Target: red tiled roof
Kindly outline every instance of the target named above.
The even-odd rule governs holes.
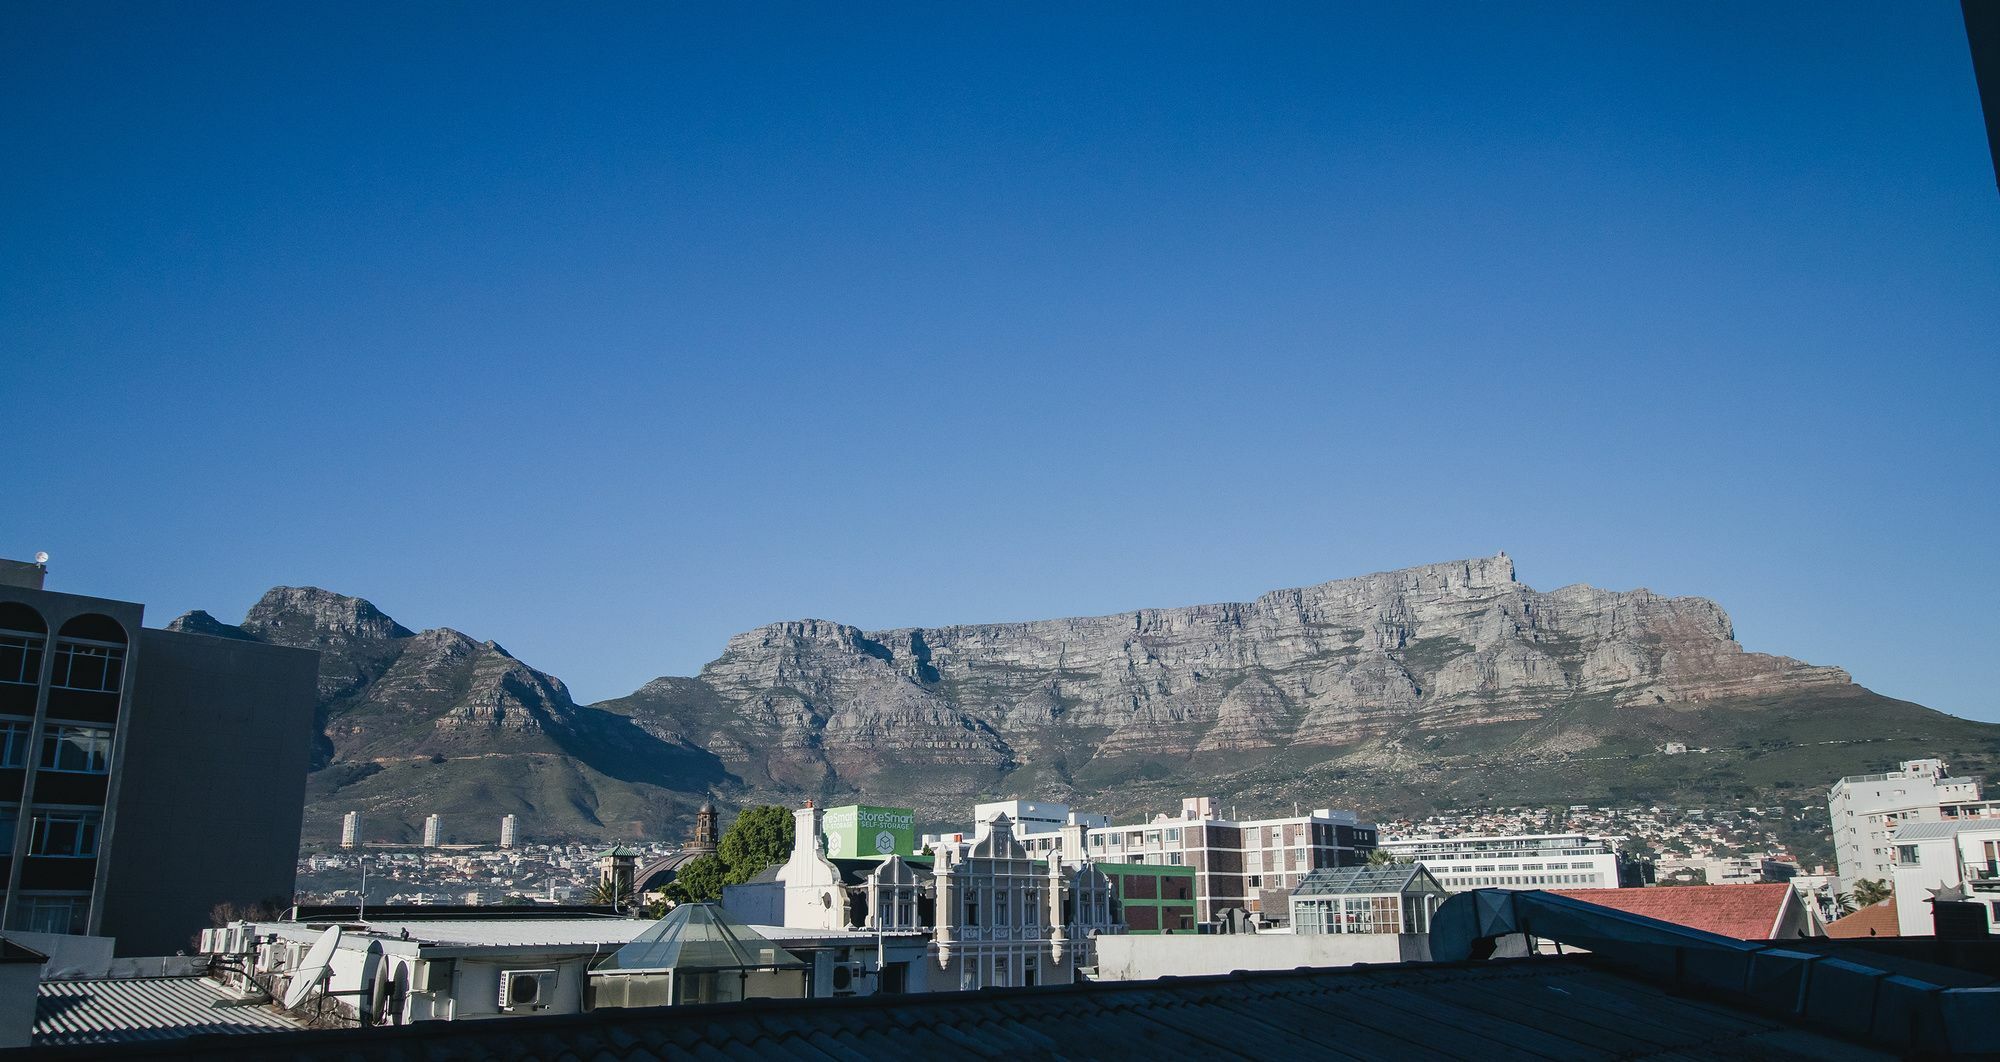
[[[1763,884],[1700,885],[1558,891],[1557,895],[1740,939],[1768,940],[1794,888],[1786,883]]]
[[[1861,909],[1827,924],[1826,931],[1828,936],[1836,938],[1895,937],[1900,936],[1899,920],[1892,898]]]

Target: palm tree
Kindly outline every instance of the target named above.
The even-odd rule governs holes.
[[[589,897],[591,905],[621,907],[624,902],[624,897],[620,896],[613,882],[606,879],[600,879],[593,887]]]
[[[1872,906],[1893,896],[1893,888],[1888,882],[1878,879],[1863,879],[1857,881],[1853,888],[1853,901],[1860,907]]]
[[[1854,912],[1856,908],[1853,894],[1836,892],[1831,898],[1831,906],[1836,917],[1843,917]]]

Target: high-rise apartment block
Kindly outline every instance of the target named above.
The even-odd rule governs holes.
[[[161,955],[188,948],[216,905],[286,904],[291,901],[319,664],[317,652],[144,627],[142,604],[47,591],[44,565],[0,560],[0,883],[0,925],[12,933],[115,936],[119,955]]]
[[[423,846],[427,848],[434,848],[439,847],[442,841],[442,820],[439,814],[433,813],[426,818],[424,826],[423,839]]]
[[[341,847],[347,849],[356,848],[361,842],[360,834],[361,818],[359,811],[349,811],[343,817],[342,824]]]
[[[1894,772],[1844,777],[1830,789],[1828,803],[1838,873],[1836,891],[1849,894],[1859,880],[1893,881],[1896,862],[1892,835],[1902,824],[1922,822],[1956,822],[2000,816],[2000,801],[1984,799],[1977,779],[1949,777],[1949,767],[1938,758],[1904,760]]]
[[[500,839],[500,847],[504,849],[512,849],[517,845],[518,816],[509,813],[501,820]]]

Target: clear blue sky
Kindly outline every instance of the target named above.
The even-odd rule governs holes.
[[[1875,690],[1998,720],[2000,210],[1957,4],[1910,5],[1376,5],[687,7],[12,3],[0,8],[0,424],[0,556],[54,553],[54,588],[147,601],[153,623],[198,606],[232,621],[270,584],[317,584],[368,597],[402,621],[492,637],[593,700],[701,666],[736,630],[807,615],[878,626],[1008,620],[1248,598],[1268,589],[1506,549],[1532,586],[1581,582],[1719,599],[1748,647],[1846,667]]]

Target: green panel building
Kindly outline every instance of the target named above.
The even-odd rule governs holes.
[[[826,809],[822,819],[822,833],[825,839],[827,856],[834,859],[885,858],[890,855],[911,856],[915,854],[916,828],[912,809],[861,805],[847,805]]]
[[[1114,894],[1122,905],[1124,917],[1131,934],[1197,933],[1197,880],[1193,866],[1099,862],[1094,866],[1111,880]]]

